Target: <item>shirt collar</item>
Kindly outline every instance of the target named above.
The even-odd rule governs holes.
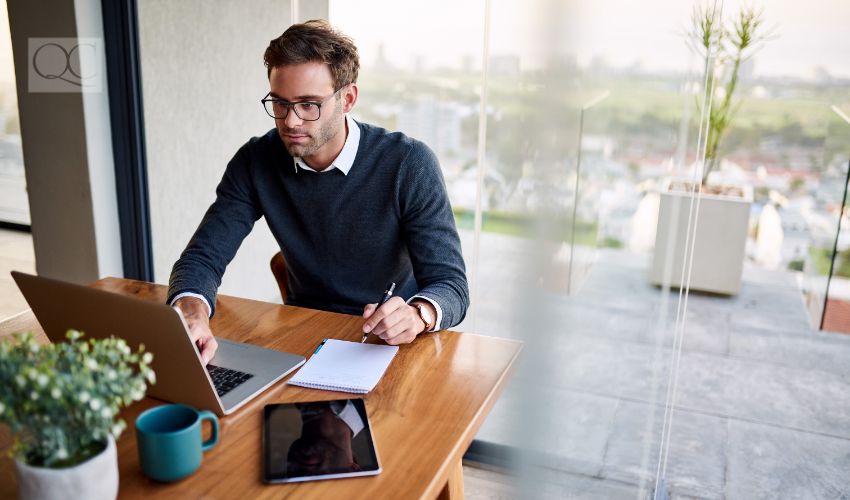
[[[331,171],[335,168],[340,170],[346,176],[353,165],[359,146],[361,132],[358,125],[355,120],[346,115],[345,115],[348,132],[344,145],[340,153],[328,168],[320,172],[318,172],[304,162],[301,157],[294,157],[294,166],[296,174],[299,168],[313,172],[322,173]]]
[[[329,405],[333,413],[345,423],[352,430],[352,437],[356,436],[366,426],[350,399],[344,403],[338,401],[331,401]]]

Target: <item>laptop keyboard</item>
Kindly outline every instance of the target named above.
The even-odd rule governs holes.
[[[208,364],[207,369],[213,382],[219,397],[222,397],[236,387],[253,377],[253,375],[236,370],[230,369]]]

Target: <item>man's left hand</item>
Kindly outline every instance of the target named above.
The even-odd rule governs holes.
[[[406,303],[401,297],[393,297],[376,310],[377,304],[373,303],[365,306],[363,316],[366,320],[363,326],[363,332],[376,335],[391,345],[397,345],[412,342],[427,326],[420,317],[417,309]],[[433,308],[430,303],[425,306]]]

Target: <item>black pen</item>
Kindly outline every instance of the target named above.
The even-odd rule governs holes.
[[[379,300],[377,304],[376,310],[389,300],[393,293],[396,286],[396,282],[391,282],[387,287],[387,288],[382,296]],[[361,343],[365,342],[369,334],[368,332],[364,333],[362,338]]]

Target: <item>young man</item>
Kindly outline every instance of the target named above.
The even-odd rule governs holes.
[[[424,144],[406,136],[356,121],[347,116],[357,102],[359,57],[351,40],[320,20],[292,26],[268,46],[264,56],[271,90],[262,103],[275,122],[275,128],[243,145],[228,164],[212,204],[171,273],[168,301],[182,309],[205,363],[212,359],[217,346],[209,325],[223,272],[257,219],[264,216],[284,255],[288,274],[287,304],[361,315],[366,319],[362,328],[391,344],[410,343],[419,333],[451,327],[461,322],[468,306],[468,288],[460,244],[442,175],[436,157]],[[378,309],[373,302],[391,281],[397,283],[395,295]]]

